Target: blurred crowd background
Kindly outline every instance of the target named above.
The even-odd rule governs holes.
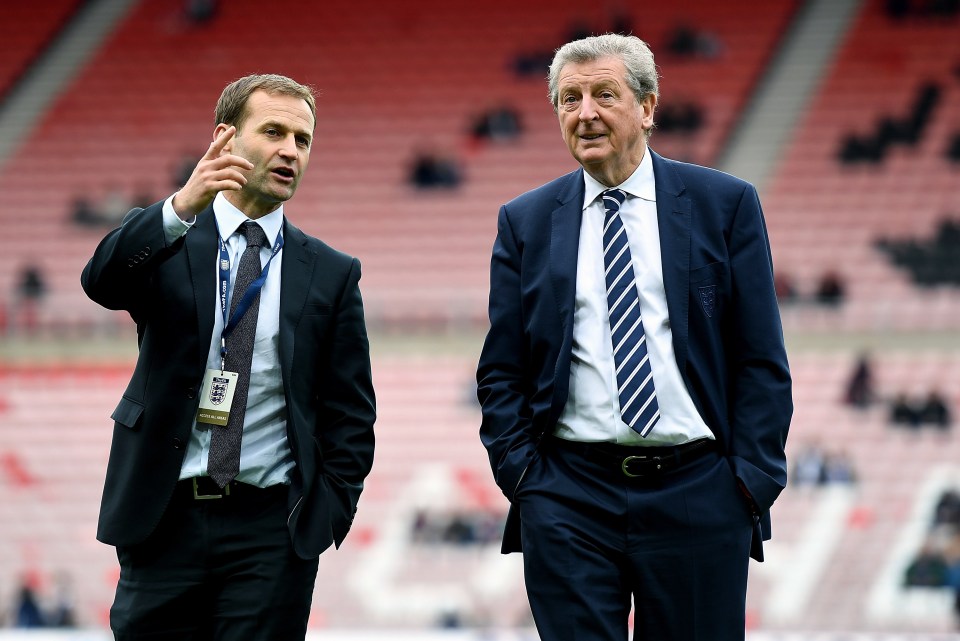
[[[181,185],[213,136],[213,106],[225,83],[250,72],[283,73],[318,89],[318,120],[310,170],[285,211],[302,229],[360,258],[379,409],[377,456],[352,533],[342,549],[322,556],[310,630],[526,628],[530,625],[519,558],[498,554],[506,503],[493,483],[479,439],[474,370],[486,324],[487,275],[499,204],[574,168],[546,95],[545,71],[556,47],[576,37],[607,32],[633,33],[652,45],[663,77],[652,147],[661,154],[726,170],[757,184],[768,224],[795,388],[796,411],[788,446],[792,481],[773,511],[774,536],[766,563],[752,565],[747,622],[753,631],[856,631],[945,634],[958,628],[960,584],[960,443],[954,433],[960,385],[960,6],[957,0],[684,0],[672,2],[541,0],[462,2],[444,0],[51,0],[0,6],[0,534],[0,627],[105,627],[118,572],[114,551],[95,541],[96,517],[115,407],[135,360],[136,336],[129,317],[98,308],[80,291],[79,273],[99,240],[131,207],[161,201]]]

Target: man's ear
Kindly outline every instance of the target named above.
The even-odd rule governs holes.
[[[644,130],[649,130],[653,128],[654,124],[654,114],[657,103],[657,97],[654,93],[649,93],[640,104],[642,112],[642,126]]]

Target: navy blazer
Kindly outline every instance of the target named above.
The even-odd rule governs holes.
[[[786,484],[785,442],[792,413],[791,383],[773,280],[772,263],[764,220],[756,191],[749,183],[719,171],[662,158],[651,150],[655,180],[663,275],[677,365],[697,410],[716,437],[735,474],[753,498],[758,519],[751,555],[762,561],[762,540],[770,537],[768,510]],[[490,327],[478,365],[478,396],[482,406],[481,440],[487,449],[497,484],[511,500],[542,437],[553,432],[567,399],[571,360],[578,250],[584,192],[582,168],[571,173],[520,196],[501,207],[492,258],[489,310]],[[520,550],[518,516],[511,508],[503,543],[504,552]]]
[[[198,216],[196,225],[169,248],[163,235],[161,202],[147,208],[131,210],[120,227],[105,237],[84,269],[81,281],[87,296],[107,308],[128,310],[138,327],[139,357],[132,377],[112,417],[115,424],[99,519],[98,540],[122,547],[142,542],[153,532],[171,498],[178,479],[196,410],[214,325],[216,282],[217,231],[211,206]],[[340,545],[352,523],[359,497],[373,460],[375,408],[368,343],[359,288],[360,262],[301,232],[285,218],[281,270],[279,354],[287,412],[287,436],[296,466],[289,494],[289,528],[295,551],[303,558],[313,558],[333,543]]]

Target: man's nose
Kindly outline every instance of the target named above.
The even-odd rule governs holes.
[[[591,98],[586,95],[582,100],[579,115],[579,119],[581,122],[585,122],[593,120],[597,118],[597,112],[594,104]]]
[[[284,139],[280,147],[279,153],[286,158],[297,158],[297,146],[295,137],[291,135],[284,138]]]

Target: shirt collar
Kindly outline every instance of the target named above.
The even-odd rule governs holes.
[[[636,170],[622,183],[616,187],[635,197],[652,202],[656,202],[655,183],[651,155],[648,147],[641,161]],[[583,208],[584,210],[598,198],[600,194],[610,188],[595,179],[584,170],[585,194]]]
[[[225,243],[230,236],[234,234],[242,223],[251,220],[225,198],[223,192],[219,192],[215,198],[213,204],[214,213],[221,238]],[[261,226],[271,247],[275,241],[282,226],[283,218],[283,204],[278,209],[254,221]]]

